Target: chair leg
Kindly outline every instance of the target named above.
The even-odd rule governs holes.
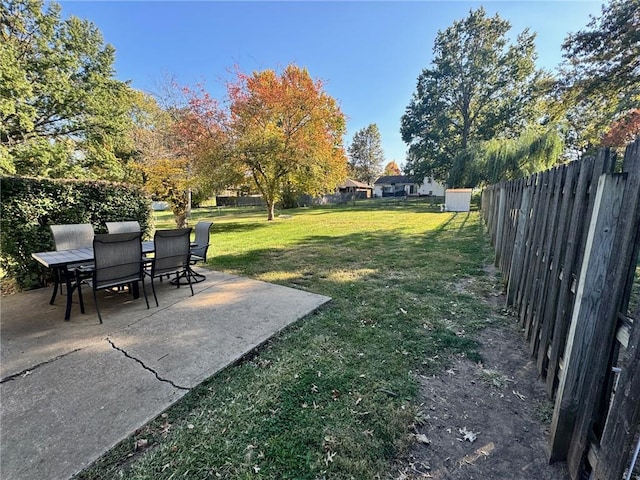
[[[81,312],[83,314],[85,314],[85,310],[82,293],[81,284],[82,283],[77,273],[76,276],[76,283],[78,291],[79,300]]]
[[[191,291],[191,295],[194,296],[194,292],[191,279],[192,272],[188,265],[185,270],[185,274],[187,278],[188,283]]]
[[[154,279],[153,275],[150,275],[151,283],[152,290],[156,304],[157,308],[159,305],[154,285]]]
[[[146,292],[144,278],[144,274],[141,280],[142,285],[143,293],[145,300],[147,308],[148,309],[150,308]]]
[[[100,311],[98,305],[96,290],[97,289],[93,288],[93,293],[94,301],[100,324],[102,324],[103,323]]]
[[[190,267],[190,271],[192,279],[192,283],[197,283],[201,282],[206,279],[206,276],[199,273],[198,273],[191,268]]]

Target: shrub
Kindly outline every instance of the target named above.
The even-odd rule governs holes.
[[[103,233],[107,231],[105,221],[138,220],[144,233],[150,232],[153,220],[150,200],[142,190],[130,185],[98,181],[58,180],[21,177],[1,177],[0,182],[0,213],[1,223],[0,238],[1,246],[0,265],[6,276],[14,279],[21,289],[30,289],[46,285],[52,272],[46,271],[32,258],[30,253],[53,250],[55,245],[48,225],[57,224],[91,223],[96,233]]]

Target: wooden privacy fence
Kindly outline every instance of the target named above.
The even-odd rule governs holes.
[[[508,305],[516,311],[539,372],[545,380],[549,395],[556,398],[550,433],[549,461],[567,460],[572,479],[577,479],[585,472],[592,472],[592,480],[619,480],[628,466],[636,436],[640,434],[640,308],[631,314],[629,309],[640,244],[640,138],[627,147],[620,172],[616,174],[616,156],[605,148],[595,157],[573,162],[521,179],[492,185],[482,192],[482,212],[496,253],[495,260],[504,277]]]

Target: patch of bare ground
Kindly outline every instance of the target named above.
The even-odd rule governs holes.
[[[396,480],[432,479],[453,480],[565,480],[569,478],[564,462],[548,465],[547,458],[548,429],[553,406],[546,394],[542,380],[538,376],[535,364],[529,357],[526,345],[513,321],[505,316],[503,321],[476,334],[483,363],[478,365],[465,358],[457,358],[446,372],[432,377],[420,377],[420,410],[415,421],[414,444],[408,456],[398,466]],[[493,306],[497,315],[503,315],[504,297],[481,287],[485,301]],[[478,292],[466,279],[465,284],[457,285],[461,289]]]

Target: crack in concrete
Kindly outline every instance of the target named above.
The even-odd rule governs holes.
[[[28,375],[33,371],[45,365],[53,362],[66,356],[79,351],[82,349],[74,349],[74,350],[67,352],[50,359],[34,365],[23,370],[19,372],[12,374],[0,379],[0,384],[17,379],[19,377],[24,377]]]
[[[133,360],[140,364],[144,369],[150,372],[155,376],[157,380],[168,383],[177,389],[184,390],[188,391],[190,388],[180,386],[176,384],[172,381],[168,379],[163,378],[153,369],[149,367],[141,360],[131,355],[123,349],[115,345],[111,339],[107,338],[106,339],[114,349],[122,353],[124,356]]]

